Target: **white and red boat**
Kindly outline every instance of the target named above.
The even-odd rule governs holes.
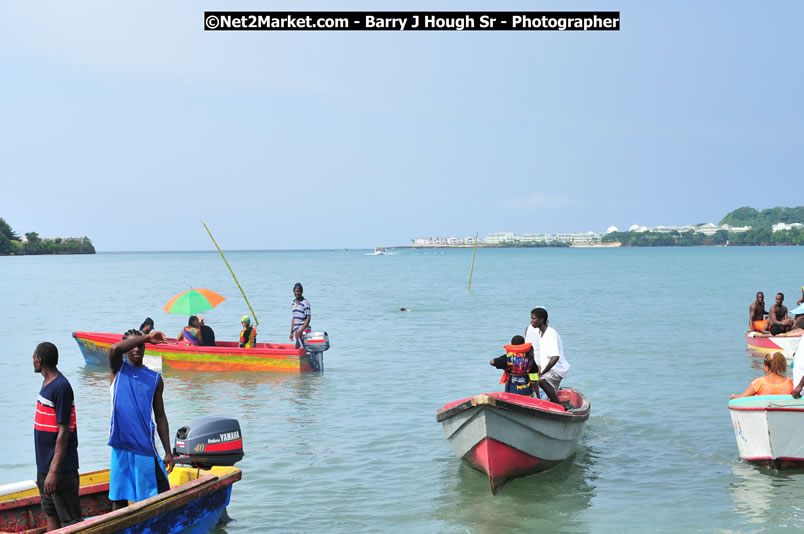
[[[782,352],[786,359],[792,359],[798,345],[802,336],[802,330],[798,329],[790,333],[773,336],[759,332],[753,331],[746,333],[746,337],[748,348],[755,351],[767,354],[768,353]]]
[[[796,467],[804,467],[804,399],[795,399],[788,395],[769,395],[745,397],[731,400],[728,405],[731,416],[740,459],[777,468]]]
[[[487,474],[494,494],[510,480],[547,470],[573,455],[580,443],[586,422],[590,414],[590,404],[584,395],[570,388],[565,388],[558,391],[560,404],[520,395],[499,392],[478,395],[447,404],[436,413],[436,420],[442,423],[444,434],[452,446],[456,456],[472,467]]]

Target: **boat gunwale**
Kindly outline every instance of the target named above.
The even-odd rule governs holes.
[[[306,352],[305,347],[293,348],[270,348],[264,347],[250,348],[215,346],[197,346],[180,344],[174,340],[159,344],[145,343],[146,351],[153,354],[161,353],[195,355],[203,355],[230,356],[281,359],[292,359],[305,356]],[[71,336],[77,340],[83,340],[102,345],[110,344],[110,346],[120,340],[106,339],[107,336],[120,337],[121,340],[123,335],[108,333],[100,333],[80,331],[74,331]],[[276,345],[285,345],[289,347],[293,344],[272,344]],[[267,343],[265,345],[272,345]]]
[[[572,388],[561,388],[565,391],[572,391],[581,398],[582,404],[580,408],[575,408],[562,412],[547,410],[537,407],[520,404],[486,394],[479,394],[467,399],[459,404],[445,410],[441,410],[436,413],[436,422],[442,422],[472,408],[495,408],[503,410],[522,413],[544,419],[568,422],[583,422],[589,419],[590,411],[590,404],[587,398],[580,392]]]
[[[804,412],[804,407],[799,408],[787,407],[765,407],[751,406],[747,407],[737,406],[729,406],[728,409],[735,411],[747,412],[756,411],[769,412],[773,411],[792,412]]]

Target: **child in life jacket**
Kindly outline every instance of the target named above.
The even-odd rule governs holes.
[[[537,374],[539,370],[538,365],[534,359],[534,353],[531,343],[525,343],[523,336],[517,335],[512,338],[510,345],[505,345],[506,354],[493,359],[489,363],[496,368],[505,370],[501,382],[505,382],[505,392],[529,396],[533,396],[537,386],[538,377],[532,381],[531,373]]]

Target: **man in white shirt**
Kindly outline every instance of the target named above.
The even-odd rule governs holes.
[[[562,340],[557,331],[548,325],[548,311],[542,307],[536,307],[531,312],[531,325],[527,326],[525,340],[533,344],[534,350],[534,357],[539,363],[540,370],[539,375],[539,385],[551,402],[559,403],[557,394],[561,381],[567,376],[570,366],[564,356]]]
[[[804,334],[802,336],[793,358],[793,382],[794,386],[793,395],[794,398],[800,398],[801,396],[802,389],[804,389]]]

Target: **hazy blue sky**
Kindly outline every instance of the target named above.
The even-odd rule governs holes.
[[[803,2],[672,1],[524,2],[107,2],[36,2],[7,0],[0,3],[0,159],[2,166],[0,213],[18,233],[37,231],[43,236],[90,236],[99,251],[208,249],[212,246],[198,219],[203,216],[224,249],[351,248],[409,244],[412,237],[500,232],[604,231],[608,225],[714,223],[733,208],[801,205],[804,161]],[[203,10],[620,10],[623,30],[615,32],[203,32]]]

